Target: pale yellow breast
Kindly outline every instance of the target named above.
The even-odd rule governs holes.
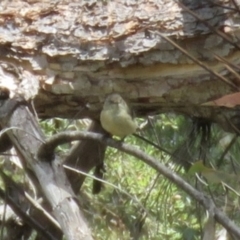
[[[135,132],[137,128],[137,126],[136,124],[131,117],[126,111],[118,111],[117,113],[110,110],[104,110],[101,112],[100,119],[102,126],[105,130],[113,135],[114,135],[118,136],[122,138],[126,136]]]

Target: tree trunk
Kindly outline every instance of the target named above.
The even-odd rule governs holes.
[[[207,117],[224,124],[225,120],[215,107],[198,106],[201,104],[238,90],[239,80],[238,73],[232,74],[240,60],[239,45],[239,0],[171,1],[149,1],[145,0],[137,1],[56,1],[20,1],[2,2],[0,15],[1,19],[1,84],[11,89],[12,96],[18,91],[27,98],[33,98],[36,110],[40,118],[58,117],[73,118],[78,113],[78,117],[98,118],[103,101],[106,95],[113,92],[118,92],[131,102],[137,114],[146,114],[157,111],[164,112],[173,110],[197,116]],[[165,39],[167,37],[210,69],[204,69]],[[219,79],[218,74],[226,78],[230,83],[226,83],[223,79]],[[184,3],[188,9],[194,13],[184,8]],[[11,74],[14,70],[15,76]]]
[[[66,118],[89,118],[98,121],[104,98],[111,93],[119,93],[130,102],[137,116],[174,111],[198,117],[208,118],[219,123],[226,129],[231,130],[231,121],[237,117],[235,124],[239,124],[237,108],[233,108],[240,102],[229,103],[229,99],[237,99],[239,95],[230,95],[239,91],[240,78],[238,73],[240,60],[239,41],[239,12],[240,0],[186,0],[178,1],[160,0],[144,0],[134,1],[130,0],[102,1],[97,0],[85,1],[18,0],[14,1],[5,0],[0,2],[0,30],[1,34],[0,47],[0,87],[9,89],[11,98],[21,97],[32,102],[39,118],[61,117]],[[69,229],[70,221],[65,213],[70,209],[74,214],[76,208],[76,226],[80,221],[91,240],[91,235],[73,199],[74,195],[61,166],[55,161],[51,164],[39,161],[31,162],[32,156],[36,156],[40,143],[33,136],[40,134],[39,141],[44,139],[36,123],[29,146],[20,141],[25,137],[16,129],[8,135],[18,151],[33,169],[46,193],[50,192],[48,199],[54,209],[55,216],[59,221],[68,239],[74,239],[73,233],[78,227]],[[91,139],[79,151],[85,153],[84,158],[94,160],[87,166],[79,166],[87,171],[94,166],[103,162],[86,152],[86,148],[90,149],[103,159],[105,146],[96,144],[94,151]],[[18,126],[16,114],[6,120],[0,120],[2,128]],[[48,190],[49,186],[65,190],[60,199]],[[77,177],[72,180],[76,185],[73,190],[77,191],[83,180]],[[27,130],[27,120],[33,116],[29,114],[19,127]],[[228,94],[229,98],[219,99]],[[70,158],[70,162],[74,165],[74,159]],[[67,219],[60,219],[63,214]],[[25,108],[24,113],[30,113]]]

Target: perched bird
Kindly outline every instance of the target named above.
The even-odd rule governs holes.
[[[122,139],[128,135],[133,134],[137,129],[137,125],[134,121],[131,115],[131,113],[129,107],[122,97],[118,94],[115,93],[108,96],[105,101],[104,104],[100,117],[101,124],[104,129],[112,135],[119,136],[117,137],[123,138]]]

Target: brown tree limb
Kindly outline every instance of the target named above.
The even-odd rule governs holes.
[[[188,194],[207,210],[216,220],[219,223],[235,236],[240,238],[240,228],[229,218],[219,209],[217,208],[212,199],[207,196],[201,192],[197,190],[177,174],[172,171],[164,165],[158,160],[150,156],[141,150],[133,146],[107,138],[99,134],[95,133],[74,131],[75,132],[63,132],[55,135],[46,141],[39,149],[40,153],[43,152],[47,152],[51,149],[55,149],[59,145],[70,141],[84,139],[93,139],[99,142],[107,144],[109,146],[116,148],[133,156],[141,160],[150,166],[163,175],[176,185],[183,190]]]
[[[138,115],[146,115],[153,112],[163,112],[176,111],[197,117],[206,117],[222,124],[227,123],[222,116],[221,111],[227,112],[232,110],[213,107],[204,108],[201,104],[235,91],[231,86],[226,86],[226,82],[219,82],[216,87],[216,78],[183,53],[174,47],[161,36],[167,37],[209,68],[213,72],[238,85],[236,77],[226,68],[224,63],[215,59],[215,55],[219,55],[231,64],[239,65],[239,12],[240,0],[230,1],[221,0],[191,1],[184,1],[184,6],[178,1],[156,1],[140,0],[136,2],[120,1],[80,1],[75,0],[71,1],[61,0],[56,2],[51,0],[39,1],[20,0],[16,1],[0,1],[0,27],[2,31],[0,47],[0,84],[10,89],[12,96],[21,93],[27,99],[34,99],[36,110],[40,118],[58,117],[73,118],[80,111],[79,118],[87,117],[98,119],[101,105],[107,94],[117,92],[131,102]],[[14,31],[8,26],[10,21],[13,27]]]
[[[75,144],[70,151],[64,162],[64,163],[73,168],[78,169],[87,173],[94,167],[97,168],[103,164],[106,147],[106,145],[102,144],[91,139],[85,140],[81,139],[83,140]],[[85,178],[85,175],[79,174],[75,172],[66,169],[66,173],[69,180],[75,193],[78,192]],[[87,131],[94,132],[103,134],[107,134],[99,122],[93,121]],[[95,194],[99,192],[101,188],[100,182],[96,180],[93,180],[93,191]]]

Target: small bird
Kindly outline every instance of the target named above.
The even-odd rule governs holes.
[[[137,125],[134,121],[132,117],[131,112],[128,105],[120,95],[115,93],[116,94],[112,94],[107,97],[104,103],[103,110],[101,111],[100,118],[101,124],[104,129],[109,133],[112,135],[118,136],[122,139],[128,135],[133,134],[137,129]]]

